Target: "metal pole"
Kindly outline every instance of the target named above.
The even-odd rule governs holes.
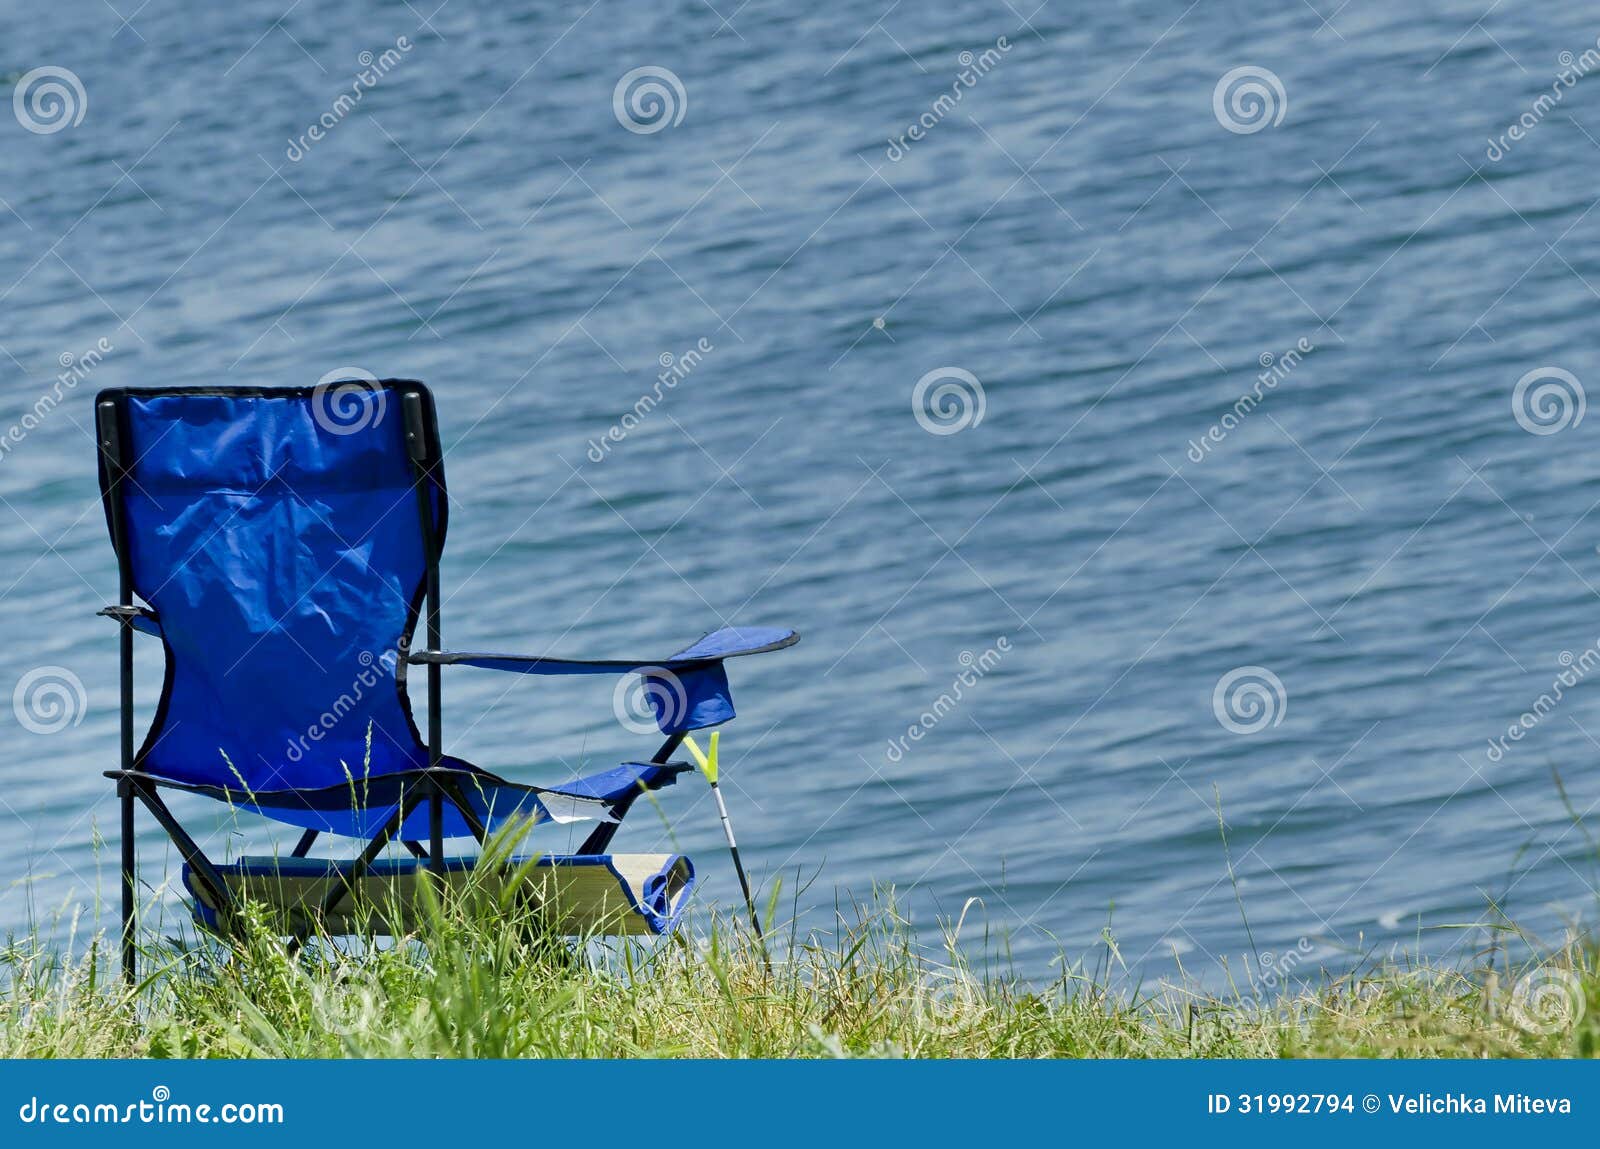
[[[741,858],[724,800],[717,782],[713,780],[710,785],[718,810],[719,816],[744,899],[746,903],[753,929],[758,941],[765,951],[764,935],[754,903],[751,888]]]
[[[131,986],[137,983],[137,966],[135,940],[136,868],[135,843],[135,802],[131,784],[124,780],[119,782],[118,787],[121,809],[121,870],[122,874],[121,937],[122,975]]]
[[[137,982],[135,935],[136,897],[137,893],[134,789],[128,777],[134,766],[134,708],[133,591],[130,564],[124,534],[121,482],[124,475],[116,403],[107,399],[97,404],[96,416],[99,445],[108,478],[113,539],[119,566],[119,605],[131,609],[119,617],[120,770],[124,776],[116,784],[120,804],[121,934],[121,959],[123,976],[131,986]]]
[[[417,495],[425,563],[426,635],[429,650],[441,651],[439,553],[432,498],[433,484],[428,469],[430,444],[425,423],[423,400],[419,392],[404,393],[402,400],[407,447],[413,468],[413,484]],[[442,668],[436,661],[427,664],[428,732],[429,768],[439,770],[442,759]],[[430,778],[428,787],[429,867],[437,876],[444,873],[443,822],[443,795],[437,778]]]
[[[121,806],[120,829],[122,894],[121,917],[121,943],[123,974],[130,986],[137,983],[136,926],[137,877],[136,872],[135,802],[133,786],[126,778],[118,781],[118,792]],[[134,756],[133,645],[132,617],[122,617],[120,622],[120,719],[121,769],[125,774],[133,770]],[[123,574],[120,595],[123,605],[132,605],[132,595],[128,577]]]
[[[713,730],[709,742],[709,753],[703,752],[693,737],[685,735],[684,742],[706,777],[713,794],[724,833],[756,938],[761,948],[765,968],[770,976],[771,961],[749,883],[738,848],[726,806],[719,787],[719,754],[720,732]]]

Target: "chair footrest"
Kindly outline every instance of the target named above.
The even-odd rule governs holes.
[[[697,879],[688,857],[668,854],[514,856],[481,873],[475,856],[444,859],[444,883],[459,889],[470,881],[489,894],[499,894],[514,884],[548,926],[568,936],[662,934],[674,929]],[[348,881],[353,862],[290,857],[247,857],[215,868],[233,899],[263,902],[306,923],[315,917],[336,880]],[[354,883],[356,897],[346,892],[331,911],[321,916],[322,928],[333,934],[382,933],[387,925],[410,930],[421,915],[416,895],[418,875],[427,869],[427,862],[411,858],[385,858],[373,862]],[[194,898],[195,917],[201,924],[216,928],[220,906],[185,864],[182,880]]]

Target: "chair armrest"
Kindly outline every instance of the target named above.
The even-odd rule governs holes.
[[[537,675],[641,674],[644,682],[643,698],[659,731],[670,736],[723,723],[736,716],[724,663],[727,658],[782,649],[799,642],[798,632],[777,628],[724,628],[710,633],[671,656],[657,660],[581,660],[508,654],[431,651],[416,651],[407,656],[408,664],[459,665]]]
[[[643,792],[654,791],[673,785],[680,774],[693,771],[693,765],[678,760],[661,763],[630,762],[622,764],[609,770],[561,784],[555,784],[542,787],[545,791],[570,797],[583,798],[615,803]]]
[[[158,617],[155,613],[144,607],[125,605],[109,605],[96,612],[98,616],[104,616],[132,626],[137,631],[159,637],[163,634]]]
[[[415,651],[408,655],[407,662],[414,664],[462,665],[479,668],[539,675],[613,674],[666,671],[677,672],[706,668],[727,658],[784,649],[800,641],[797,631],[781,628],[723,628],[708,634],[689,646],[663,659],[582,660],[557,657],[475,652]]]

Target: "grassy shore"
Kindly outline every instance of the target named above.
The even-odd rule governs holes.
[[[450,905],[428,900],[425,922],[403,944],[381,948],[316,941],[294,956],[264,919],[251,918],[231,946],[147,946],[144,982],[131,992],[116,974],[114,948],[97,941],[75,959],[29,941],[10,944],[0,955],[0,1055],[11,1057],[1018,1057],[1589,1056],[1600,1046],[1600,972],[1593,950],[1575,946],[1526,968],[1373,968],[1294,989],[1245,984],[1217,997],[1166,983],[1152,990],[1113,992],[1104,968],[1066,967],[1051,985],[1024,985],[993,961],[974,969],[952,944],[930,953],[885,899],[841,907],[831,931],[778,939],[771,969],[745,928],[707,912],[671,940],[588,947],[583,957],[547,937],[515,906],[486,904],[470,895]]]

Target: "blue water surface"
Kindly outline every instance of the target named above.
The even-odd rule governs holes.
[[[837,896],[893,886],[921,925],[963,913],[969,940],[1002,939],[1026,977],[1049,977],[1055,958],[1100,960],[1108,925],[1128,974],[1214,971],[1246,952],[1340,969],[1396,947],[1464,961],[1485,947],[1500,909],[1551,943],[1594,916],[1600,642],[1600,416],[1583,417],[1598,355],[1600,21],[1576,1],[1485,11],[1479,0],[1063,4],[617,3],[71,3],[9,6],[0,56],[0,288],[0,631],[6,638],[0,797],[0,929],[103,925],[115,892],[116,634],[92,613],[117,592],[94,475],[89,397],[109,384],[306,384],[345,369],[428,380],[439,397],[453,500],[444,621],[450,647],[597,656],[663,656],[719,624],[797,626],[800,647],[731,665],[742,714],[723,736],[728,795],[747,858],[807,927],[830,928]],[[523,781],[555,781],[654,748],[616,725],[609,683],[560,684],[458,668],[447,679],[446,748]],[[618,848],[681,848],[699,858],[708,899],[738,898],[706,788],[689,778],[626,828]],[[140,838],[153,896],[178,864],[156,827]],[[260,839],[185,805],[220,854]],[[147,715],[159,684],[159,652],[141,648],[139,702]]]

